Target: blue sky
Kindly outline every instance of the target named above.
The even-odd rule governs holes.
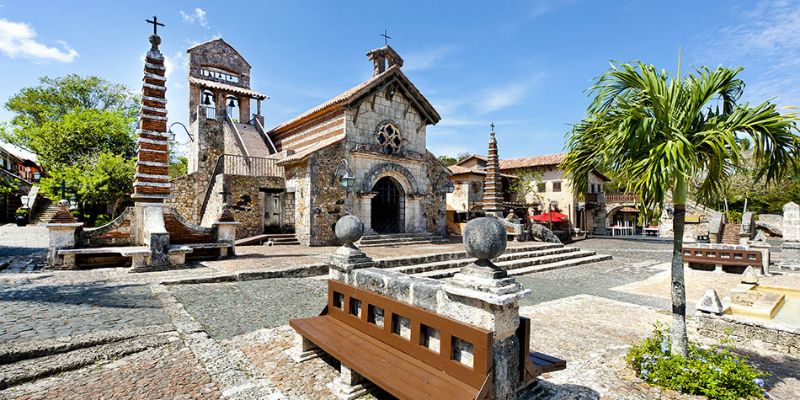
[[[142,73],[142,61],[151,27],[143,21],[155,13],[166,25],[161,34],[169,66],[168,91],[170,121],[187,121],[186,48],[197,43],[220,36],[237,48],[252,65],[252,88],[272,97],[263,108],[268,126],[276,125],[370,77],[372,69],[364,53],[383,44],[379,34],[388,29],[392,45],[406,60],[404,70],[442,115],[442,122],[428,130],[428,146],[435,154],[486,153],[489,124],[495,122],[501,158],[561,152],[568,127],[582,118],[588,101],[585,91],[592,79],[607,69],[609,60],[641,60],[675,72],[679,47],[683,49],[683,69],[701,65],[744,66],[745,99],[759,101],[775,97],[780,105],[800,105],[800,1],[673,1],[669,2],[564,0],[558,1],[409,1],[387,2],[363,1],[254,1],[250,2],[160,1],[0,1],[0,98],[2,102],[25,86],[35,85],[41,75],[57,76],[72,73],[97,75],[139,90]],[[0,110],[0,122],[11,117],[5,109]]]

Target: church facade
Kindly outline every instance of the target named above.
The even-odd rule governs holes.
[[[226,206],[241,224],[238,236],[244,237],[267,233],[294,233],[299,243],[307,245],[335,245],[334,224],[342,215],[351,214],[361,217],[370,234],[430,233],[445,236],[445,195],[450,173],[426,148],[426,128],[440,120],[439,114],[402,71],[403,60],[389,45],[367,53],[374,76],[339,95],[269,130],[264,129],[260,102],[267,97],[250,89],[250,65],[236,50],[220,38],[189,49],[190,123],[189,175],[174,180],[175,204],[196,223],[205,225]]]

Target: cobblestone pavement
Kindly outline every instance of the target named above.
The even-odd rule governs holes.
[[[531,305],[580,294],[587,294],[665,309],[669,307],[669,300],[640,293],[629,293],[611,290],[618,286],[641,281],[664,271],[671,256],[671,244],[603,239],[591,239],[571,245],[586,250],[592,250],[602,254],[609,254],[613,256],[612,260],[539,273],[517,276],[516,280],[532,291],[531,295],[521,300],[521,305]]]
[[[169,323],[169,319],[161,309],[161,305],[146,285],[115,285],[102,282],[89,282],[66,285],[39,284],[34,278],[30,280],[7,284],[0,282],[0,304],[3,316],[0,320],[0,342],[6,342],[39,340],[127,328],[134,326],[145,326]]]
[[[269,279],[231,283],[184,285],[173,286],[168,289],[186,309],[206,330],[214,339],[225,339],[264,328],[271,328],[287,324],[289,319],[294,318],[318,315],[326,303],[326,285],[323,279]]]
[[[68,399],[80,400],[93,399],[213,399],[220,398],[220,392],[191,351],[178,341],[164,346],[149,349],[137,354],[115,361],[90,367],[16,387],[0,393],[0,398],[23,400]]]

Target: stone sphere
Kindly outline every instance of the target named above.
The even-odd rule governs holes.
[[[70,202],[66,199],[60,199],[57,204],[60,207],[70,208]]]
[[[496,257],[502,254],[505,250],[507,246],[507,234],[505,229],[501,222],[496,218],[492,217],[483,217],[471,220],[466,224],[463,233],[463,242],[466,252],[471,256],[481,260],[488,260]]]
[[[364,225],[360,218],[353,215],[346,215],[338,220],[335,226],[335,236],[345,245],[350,245],[360,239],[364,232]]]

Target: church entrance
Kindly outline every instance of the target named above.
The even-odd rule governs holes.
[[[381,234],[394,233],[399,233],[404,231],[404,218],[405,194],[401,186],[394,178],[388,177],[383,177],[376,182],[372,190],[377,195],[371,199],[371,223],[372,229]]]

